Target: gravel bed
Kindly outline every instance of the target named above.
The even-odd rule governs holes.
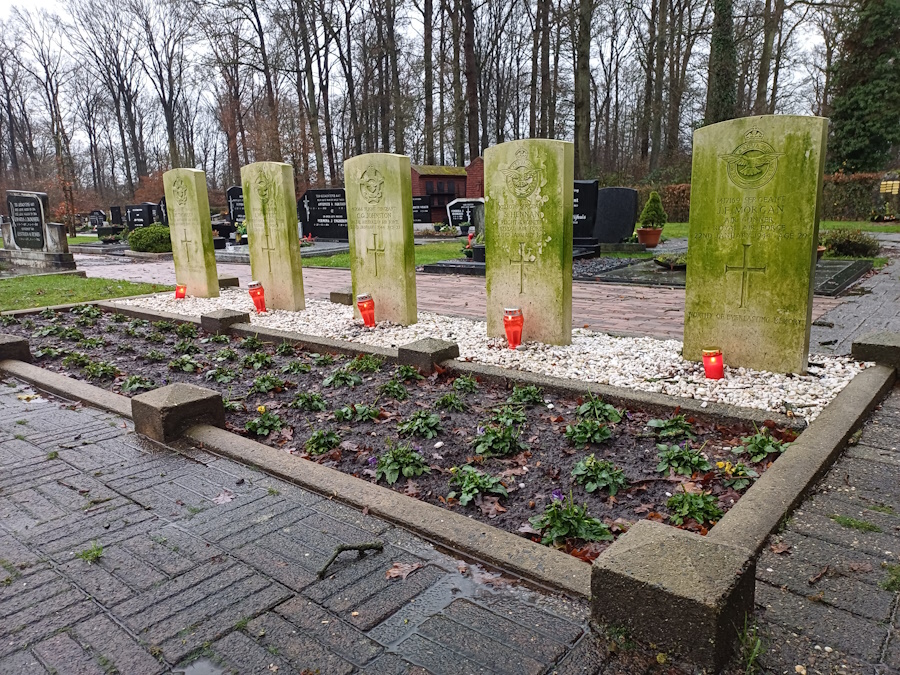
[[[646,260],[641,258],[596,257],[588,259],[579,259],[573,260],[573,277],[577,279],[582,278],[592,278],[602,273],[628,266]]]
[[[811,355],[808,375],[780,374],[726,366],[723,380],[706,380],[701,363],[685,361],[681,356],[681,341],[650,338],[617,337],[582,329],[573,329],[572,345],[562,347],[529,342],[516,350],[508,350],[505,339],[487,337],[485,321],[419,311],[419,323],[404,327],[383,322],[373,329],[366,329],[360,320],[353,319],[351,307],[307,298],[307,310],[300,312],[274,310],[261,315],[256,315],[246,290],[224,289],[220,298],[188,298],[176,301],[172,292],[120,302],[131,306],[195,317],[219,309],[231,309],[250,312],[252,324],[283,330],[383,347],[395,347],[427,337],[456,341],[460,349],[459,359],[547,375],[783,413],[790,413],[811,422],[857,373],[869,365],[841,356]]]

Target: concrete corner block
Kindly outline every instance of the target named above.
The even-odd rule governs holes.
[[[353,306],[354,302],[352,288],[348,288],[340,289],[335,291],[331,291],[329,298],[332,303]]]
[[[398,347],[398,363],[414,366],[426,375],[434,371],[434,365],[443,361],[459,357],[459,348],[457,343],[434,338],[425,338]]]
[[[33,362],[28,339],[17,336],[5,334],[0,334],[0,360],[15,360],[27,362]]]
[[[221,332],[233,324],[240,323],[250,323],[250,313],[231,310],[216,310],[207,314],[201,314],[200,321],[202,329],[208,332],[215,333]]]
[[[885,365],[895,369],[900,368],[900,333],[884,331],[870,334],[852,343],[851,352],[852,356],[858,360],[875,362],[880,365]]]
[[[637,523],[597,558],[592,567],[592,618],[600,623],[627,627],[635,639],[651,643],[699,665],[718,672],[731,658],[746,617],[754,609],[755,573],[755,557],[751,551],[713,541],[705,537],[656,522],[644,520]]]
[[[228,288],[232,287],[236,288],[240,286],[239,278],[235,276],[218,276],[218,284],[220,288]]]
[[[221,395],[215,391],[194,385],[182,383],[176,383],[136,396],[132,400],[132,415],[136,433],[162,443],[170,442],[178,438],[187,428],[199,424],[207,424],[224,428],[225,424],[225,411]]]

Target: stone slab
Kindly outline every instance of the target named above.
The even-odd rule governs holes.
[[[246,324],[250,324],[250,317],[249,313],[225,309],[227,310],[216,310],[200,316],[200,324],[202,329],[211,333],[218,333],[227,330],[231,325],[241,323]]]
[[[219,276],[218,279],[219,288],[238,288],[240,285],[239,277],[235,276]]]
[[[459,348],[457,343],[434,338],[425,338],[398,347],[398,362],[416,367],[420,371],[424,374],[429,375],[435,370],[434,366],[446,360],[454,359],[459,356]]]
[[[9,359],[16,360],[28,363],[32,363],[32,357],[28,340],[19,336],[0,334],[0,361]]]
[[[219,297],[219,291],[205,171],[189,168],[178,168],[163,173],[163,180],[176,278],[176,282],[186,286],[187,295],[202,298]]]
[[[175,383],[146,392],[132,398],[132,413],[135,424],[135,432],[158,442],[165,443],[177,439],[186,428],[196,424],[210,424],[221,427],[225,427],[225,413],[221,395],[217,392],[194,385],[183,383]]]
[[[857,340],[852,343],[851,354],[856,359],[864,361],[871,361],[894,368],[900,367],[900,333],[883,331],[869,334]]]
[[[331,291],[329,297],[331,303],[340,304],[350,306],[354,304],[354,300],[352,287],[348,287],[339,290]]]

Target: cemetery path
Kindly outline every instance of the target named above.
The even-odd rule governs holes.
[[[573,326],[619,335],[652,337],[681,340],[683,335],[684,289],[573,282]],[[479,319],[483,319],[486,313],[485,278],[472,276],[416,274],[418,310]],[[127,263],[120,260],[76,255],[76,262],[89,276],[168,284],[175,284],[174,267],[172,261]],[[327,300],[331,291],[349,287],[351,279],[349,270],[328,268],[303,268],[304,288],[307,297]],[[220,263],[218,267],[219,276],[237,276],[244,287],[252,280],[249,265]],[[841,306],[845,299],[816,296],[814,300],[813,320]]]
[[[186,672],[177,667],[198,659],[187,672],[255,674],[349,673],[466,675],[472,673],[621,675],[650,672],[657,656],[635,650],[613,652],[587,628],[588,604],[531,590],[438,551],[423,540],[388,523],[199,449],[179,453],[138,440],[129,421],[105,412],[35,396],[24,386],[8,380],[0,394],[0,675],[127,673],[137,675]],[[383,541],[383,553],[342,553],[321,582],[315,576],[338,544]]]
[[[757,620],[768,649],[762,661],[766,673],[788,673],[866,675],[897,675],[900,671],[900,479],[900,387],[896,387],[880,408],[867,420],[858,443],[850,447],[791,518],[783,532],[772,538],[758,561],[756,594]]]

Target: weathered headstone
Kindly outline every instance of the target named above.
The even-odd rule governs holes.
[[[182,168],[168,171],[163,174],[163,180],[174,262],[177,283],[186,285],[188,295],[196,297],[219,297],[219,288],[212,234],[205,172],[196,169]]]
[[[325,240],[348,241],[347,224],[347,204],[343,187],[334,189],[308,189],[298,201],[297,206],[298,219],[304,236],[311,234],[315,238]]]
[[[74,259],[69,250],[65,227],[59,223],[46,223],[46,217],[50,207],[46,193],[9,190],[6,194],[9,222],[4,221],[0,226],[4,247],[0,254],[0,261],[14,265],[50,269],[75,269]]]
[[[254,280],[261,282],[265,291],[267,306],[276,309],[298,311],[305,308],[293,170],[289,164],[274,162],[259,162],[242,167],[241,172],[251,267]]]
[[[413,222],[416,224],[432,224],[432,195],[412,196]]]
[[[485,172],[485,221],[488,336],[504,336],[503,318],[504,308],[520,308],[524,316],[523,339],[552,344],[570,344],[572,328],[572,231],[574,155],[572,143],[554,140],[530,139],[505,143],[487,149],[484,154]]]
[[[596,222],[598,217],[597,206],[598,180],[575,180],[574,184],[573,199],[573,238],[576,245],[593,246],[597,244]]]
[[[363,293],[370,293],[375,301],[375,321],[389,321],[403,325],[417,323],[417,311],[410,161],[408,157],[394,154],[366,154],[346,160],[344,166],[352,279],[354,296]]]
[[[449,224],[459,228],[462,235],[468,235],[468,227],[475,227],[475,231],[476,235],[484,232],[485,207],[484,199],[478,198],[459,198],[450,202],[446,207]],[[468,222],[468,226],[463,224]]]
[[[595,229],[595,236],[599,243],[617,244],[631,237],[634,231],[638,216],[639,195],[636,189],[620,187],[601,188],[597,194],[597,221]]]
[[[684,348],[685,359],[700,361],[702,349],[721,347],[726,365],[778,372],[804,373],[807,367],[815,264],[828,122],[825,118],[784,115],[740,118],[702,128],[694,132],[689,244],[687,266]]]
[[[245,209],[244,204],[243,191],[241,186],[232,186],[226,190],[226,196],[228,207],[229,219],[234,226],[245,221]]]

